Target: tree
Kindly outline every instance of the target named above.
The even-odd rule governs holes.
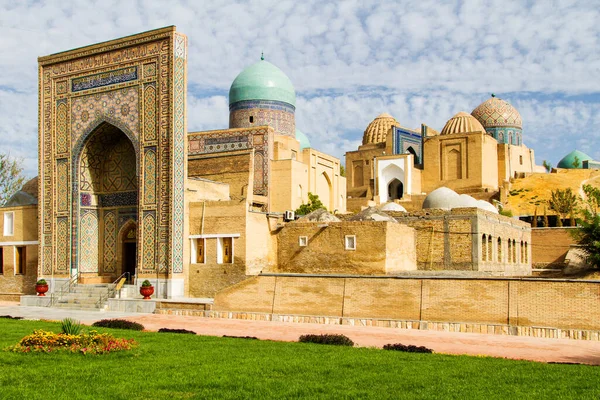
[[[571,188],[567,188],[563,190],[559,189],[551,191],[551,198],[548,203],[549,203],[550,208],[557,212],[558,216],[557,221],[557,226],[562,226],[562,220],[563,216],[570,213],[572,207],[577,204],[578,199],[577,195],[573,192]]]
[[[600,189],[592,186],[588,184],[584,184],[582,188],[585,195],[585,203],[588,207],[588,211],[596,215],[600,206]]]
[[[21,189],[26,179],[24,175],[22,174],[23,170],[22,164],[23,160],[10,157],[10,154],[0,153],[0,206],[2,206],[9,200],[11,196]]]
[[[295,212],[296,214],[301,215],[306,215],[315,210],[320,209],[325,209],[325,207],[319,199],[318,195],[315,195],[310,192],[308,194],[309,201],[305,204],[303,203]]]
[[[600,203],[600,189],[587,184],[582,187],[586,197],[585,202],[586,206],[581,211],[583,218],[578,221],[580,226],[579,229],[573,230],[572,234],[578,241],[586,255],[588,263],[597,268],[600,267],[600,215],[598,211]]]
[[[345,167],[342,165],[340,165],[340,176],[345,177],[346,175],[345,171]]]
[[[578,156],[575,156],[574,159],[573,163],[572,161],[572,166],[575,168],[579,168],[580,166],[580,160]]]
[[[552,168],[552,164],[546,160],[545,161],[544,159],[542,164],[544,168],[545,168],[548,173],[551,172]]]

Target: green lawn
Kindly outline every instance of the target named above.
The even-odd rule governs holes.
[[[555,365],[487,358],[430,354],[413,354],[365,348],[356,348],[173,334],[97,329],[110,332],[118,337],[133,338],[140,344],[136,350],[97,356],[62,353],[44,354],[34,353],[22,354],[0,351],[0,399],[101,399],[278,398],[389,398],[482,399],[561,398],[600,398],[600,368],[580,365]],[[58,323],[0,319],[0,349],[14,344],[35,329],[61,331]]]

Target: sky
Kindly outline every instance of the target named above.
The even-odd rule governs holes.
[[[516,107],[523,119],[523,142],[535,151],[537,165],[547,160],[554,165],[571,150],[577,149],[600,161],[600,23],[600,0],[562,1],[491,0],[487,1],[341,1],[337,2],[272,0],[243,2],[179,0],[24,1],[0,0],[0,151],[23,159],[27,177],[37,176],[37,87],[37,57],[170,25],[188,36],[188,132],[228,127],[228,90],[235,77],[246,67],[260,60],[261,51],[267,60],[280,68],[292,81],[297,92],[296,126],[308,136],[313,148],[340,157],[359,146],[366,126],[383,111],[393,115],[403,127],[419,129],[422,122],[440,131],[447,120],[460,111],[470,112],[493,93]]]

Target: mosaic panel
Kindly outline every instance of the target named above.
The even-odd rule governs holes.
[[[58,104],[57,108],[56,117],[56,154],[62,154],[67,153],[69,149],[69,142],[67,126],[67,115],[68,117],[67,108],[67,103],[63,101]]]
[[[248,128],[267,125],[273,128],[276,134],[295,137],[295,118],[294,111],[284,103],[280,103],[278,109],[272,108],[263,108],[264,101],[245,101],[230,106],[230,113],[229,128]],[[253,122],[250,122],[250,117],[253,117]]]
[[[56,94],[59,95],[66,94],[68,89],[68,86],[67,81],[60,81],[56,83]]]
[[[128,87],[101,93],[97,93],[79,97],[73,99],[71,109],[71,139],[72,143],[76,143],[81,135],[86,132],[91,128],[98,125],[102,121],[120,121],[132,134],[136,140],[139,136],[139,96],[137,87]]]
[[[70,191],[69,184],[69,172],[70,166],[67,159],[57,160],[57,180],[56,184],[57,192],[57,212],[64,212],[69,210],[69,195]]]
[[[70,270],[70,249],[69,222],[67,217],[57,218],[56,241],[56,270],[59,272],[66,272]]]
[[[110,193],[98,195],[99,206],[104,207],[114,207],[129,206],[136,205],[138,201],[138,191],[129,191],[131,192],[126,192]]]
[[[156,223],[155,216],[154,212],[145,212],[143,219],[143,234],[142,245],[143,249],[142,260],[142,269],[147,270],[155,270],[156,266],[155,256],[156,252],[155,253],[156,245],[155,247],[156,237]]]
[[[148,141],[152,141],[157,139],[156,130],[156,90],[153,84],[145,85],[144,96],[144,139]]]
[[[144,78],[148,78],[153,77],[156,75],[156,63],[152,62],[153,63],[147,63],[143,65],[143,74]]]
[[[117,217],[115,212],[108,211],[104,213],[104,243],[103,247],[104,267],[104,272],[108,272],[112,273],[116,272],[117,256]]]
[[[188,155],[206,154],[230,151],[245,148],[254,148],[255,152],[254,165],[254,194],[259,195],[267,195],[269,188],[269,160],[271,156],[271,148],[269,145],[269,133],[267,128],[256,128],[252,129],[235,131],[215,131],[188,135]]]
[[[44,245],[42,254],[43,256],[43,263],[42,272],[44,275],[48,275],[52,274],[52,255],[53,251],[52,246],[45,246]]]
[[[169,261],[168,254],[168,244],[164,242],[160,242],[158,248],[159,246],[159,271],[160,273],[164,273],[168,272],[168,259]]]
[[[175,34],[174,97],[173,115],[174,123],[172,148],[173,150],[172,159],[173,167],[173,207],[171,216],[172,220],[172,263],[173,273],[183,273],[183,251],[184,209],[185,171],[184,166],[187,161],[185,143],[185,105],[186,87],[185,74],[187,45],[185,36]]]
[[[79,244],[79,272],[98,272],[98,255],[99,251],[98,246],[98,239],[99,235],[98,226],[98,220],[96,211],[82,212],[80,219]]]
[[[120,209],[119,212],[118,230],[122,230],[120,229],[131,220],[132,221],[136,223],[137,223],[138,219],[137,217],[138,215],[137,208],[134,208],[130,209]]]
[[[149,149],[145,152],[144,161],[144,204],[149,205],[156,204],[156,153],[154,149]]]
[[[72,79],[71,84],[71,91],[74,92],[100,87],[136,80],[138,78],[137,67],[129,67],[120,69],[96,74]]]

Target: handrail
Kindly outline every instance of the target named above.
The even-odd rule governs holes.
[[[51,300],[48,305],[49,308],[54,305],[58,301],[66,294],[71,292],[74,285],[78,283],[81,276],[80,271],[74,275],[66,282],[60,287],[57,294],[55,289],[51,294]]]
[[[100,294],[100,296],[97,302],[96,303],[96,307],[100,308],[99,307],[115,294],[116,290],[116,288],[119,282],[123,277],[127,277],[126,280],[127,282],[130,278],[130,272],[124,272],[118,277],[112,283],[108,285],[107,292],[105,293]]]

